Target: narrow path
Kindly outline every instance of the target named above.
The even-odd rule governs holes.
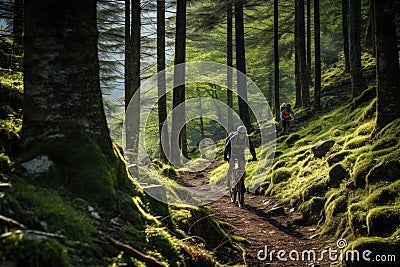
[[[215,202],[211,204],[211,214],[215,220],[231,225],[227,231],[230,234],[246,238],[247,242],[237,244],[246,251],[245,259],[238,259],[238,263],[250,266],[307,266],[312,263],[319,264],[314,266],[330,266],[334,261],[329,260],[329,255],[326,253],[321,261],[317,259],[321,257],[321,252],[335,245],[335,240],[323,240],[318,237],[316,227],[308,227],[291,225],[291,219],[295,214],[280,206],[278,202],[272,198],[258,195],[245,194],[245,208],[242,209],[230,202],[229,195],[226,195]],[[221,164],[221,162],[215,162],[201,172],[195,173],[182,173],[179,180],[183,185],[190,186],[196,186],[201,185],[204,180],[212,170]],[[312,260],[308,260],[308,251],[316,251],[315,257],[316,261]],[[287,253],[281,256],[288,261],[282,261],[278,259],[278,250],[283,250]],[[291,260],[291,258],[297,258],[296,250],[298,253],[299,260]],[[278,208],[276,212],[271,212],[271,209]],[[268,255],[264,255],[266,247]],[[303,254],[306,260],[302,261]],[[311,252],[310,257],[315,258]]]

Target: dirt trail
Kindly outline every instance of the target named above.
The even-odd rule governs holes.
[[[283,209],[276,200],[264,196],[249,194],[245,194],[245,208],[242,209],[230,202],[229,193],[215,202],[211,204],[211,213],[215,220],[232,225],[232,228],[227,230],[228,233],[246,238],[247,242],[238,245],[247,252],[245,259],[238,259],[239,263],[249,266],[312,266],[311,263],[320,264],[315,266],[330,266],[335,261],[329,261],[329,254],[324,254],[323,260],[309,261],[301,261],[303,251],[312,250],[316,251],[316,259],[320,258],[321,252],[329,247],[334,248],[335,240],[323,240],[318,237],[316,227],[308,227],[291,225],[291,219],[295,214],[286,210],[280,214]],[[181,184],[188,186],[196,186],[201,185],[204,180],[212,170],[221,164],[221,162],[217,162],[212,164],[207,168],[200,172],[196,173],[182,173],[179,180]],[[285,250],[286,254],[282,256],[288,261],[279,261],[276,254],[280,250]],[[289,254],[293,258],[297,257],[296,252],[290,252],[293,250],[298,251],[300,260],[290,260]],[[257,253],[261,257],[265,256],[265,246],[267,246],[267,256],[265,260],[258,259]],[[308,252],[303,252],[306,260],[308,257]],[[271,250],[275,250],[271,258],[270,256]],[[275,212],[271,212],[271,209],[278,208]]]

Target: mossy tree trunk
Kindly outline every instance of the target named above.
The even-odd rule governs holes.
[[[350,70],[352,86],[352,94],[353,98],[357,96],[366,88],[363,73],[361,61],[361,0],[351,0],[349,3],[349,14],[350,36]]]
[[[63,1],[39,0],[34,0],[25,2],[24,65],[25,99],[24,104],[23,144],[27,146],[32,142],[37,142],[58,134],[71,134],[83,132],[98,143],[101,148],[105,151],[112,149],[111,143],[104,113],[99,80],[99,63],[97,45],[98,33],[96,25],[96,0],[90,0],[82,2],[78,0]]]
[[[96,17],[96,0],[83,1],[77,0],[31,0],[25,2],[24,22],[25,26],[24,39],[24,75],[25,95],[24,99],[22,136],[23,142],[23,153],[20,157],[31,158],[41,155],[47,155],[55,164],[56,171],[49,183],[59,182],[68,187],[75,193],[109,206],[113,205],[112,200],[119,182],[118,177],[128,178],[121,160],[117,157],[111,141],[103,107],[99,76],[99,64],[97,44],[98,36]],[[127,188],[127,179],[120,185]]]
[[[378,98],[377,105],[377,112],[376,129],[379,130],[386,126],[390,122],[400,117],[400,107],[398,98],[400,87],[400,76],[398,52],[395,21],[394,6],[394,0],[374,0],[375,20],[376,38],[376,52],[377,64],[376,68],[377,76],[377,94]]]
[[[234,4],[235,10],[235,22],[236,60],[236,69],[246,75],[246,64],[245,49],[244,26],[243,0],[235,0]],[[239,114],[242,121],[248,130],[251,130],[251,125],[249,109],[247,102],[247,81],[245,76],[238,73],[237,78],[237,88],[239,96],[238,95]]]

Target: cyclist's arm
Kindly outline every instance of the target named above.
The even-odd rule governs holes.
[[[257,158],[255,150],[253,145],[250,139],[250,138],[248,139],[249,145],[249,149],[252,156],[255,161]]]
[[[224,151],[224,159],[226,160],[228,159],[228,155],[230,155],[231,151],[231,140],[229,139],[225,146]]]

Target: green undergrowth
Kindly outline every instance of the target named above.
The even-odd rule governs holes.
[[[294,209],[293,224],[302,225],[317,225],[322,237],[344,238],[350,242],[349,248],[376,248],[376,252],[396,250],[397,256],[400,246],[399,237],[400,211],[400,119],[395,120],[379,132],[375,132],[375,121],[376,99],[372,93],[376,88],[371,87],[350,103],[346,103],[328,112],[316,112],[313,118],[301,124],[298,130],[290,135],[277,138],[276,152],[272,167],[255,175],[264,177],[259,193],[279,199],[288,210]],[[319,140],[334,140],[333,146],[321,157],[315,157],[312,148]],[[212,172],[210,180],[223,180],[226,175],[227,163]],[[246,184],[248,184],[257,165],[249,164],[247,170],[248,175]],[[266,161],[269,154],[260,156],[260,162]],[[350,266],[358,266],[351,262],[343,262]],[[256,148],[257,154],[260,154],[260,148]]]

